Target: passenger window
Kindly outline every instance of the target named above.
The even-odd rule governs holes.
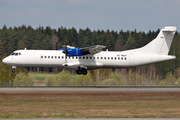
[[[40,57],[43,58],[43,56]]]
[[[74,59],[74,57],[71,58]]]
[[[46,58],[46,56],[43,57]]]
[[[75,58],[78,59],[78,57]]]
[[[116,60],[116,56],[114,59]]]
[[[21,55],[21,53],[18,54]]]
[[[125,59],[126,61],[126,58]]]
[[[118,57],[118,60],[120,60],[120,57]]]
[[[123,60],[123,57],[121,57],[121,60]]]
[[[50,56],[47,57],[50,58]]]
[[[100,58],[103,59],[103,57]]]
[[[85,57],[82,58],[85,59]]]
[[[19,53],[15,53],[15,56],[19,55],[17,54]]]
[[[99,59],[99,57],[96,58]]]
[[[64,58],[62,55],[62,60]]]
[[[89,58],[92,59],[92,57]]]
[[[55,60],[57,57],[58,56],[55,56]]]
[[[81,59],[81,57],[78,58]]]
[[[110,59],[110,57],[107,58]]]
[[[85,58],[88,59],[88,57]]]
[[[53,57],[54,56],[50,57],[53,58]]]
[[[58,59],[60,59],[60,56],[58,56]]]
[[[103,58],[106,59],[106,57]]]
[[[113,57],[110,58],[113,60]]]

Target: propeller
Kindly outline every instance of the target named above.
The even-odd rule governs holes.
[[[66,49],[62,52],[65,54],[65,62],[67,65],[67,60],[68,52],[68,48],[66,44],[65,43],[67,42],[67,38],[66,41],[65,40],[63,47]]]
[[[66,49],[62,52],[67,56],[68,56],[68,49],[67,45],[63,45],[63,47]]]

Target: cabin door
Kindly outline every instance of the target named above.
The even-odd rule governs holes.
[[[129,62],[130,66],[133,66],[134,64],[134,55],[135,54],[131,53],[129,55],[130,60],[129,58]]]

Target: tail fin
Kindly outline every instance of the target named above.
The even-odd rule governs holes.
[[[139,49],[141,52],[150,53],[154,54],[167,55],[169,51],[174,35],[176,31],[176,27],[170,26],[166,27],[165,27],[162,29],[161,30],[157,37],[152,41],[150,43]]]

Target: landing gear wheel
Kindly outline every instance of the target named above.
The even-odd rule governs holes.
[[[77,70],[77,74],[79,75],[83,73],[82,72],[81,70]]]
[[[80,68],[76,71],[78,75],[84,74],[82,75],[87,75],[87,69],[83,68]]]
[[[83,71],[82,69],[82,74],[85,75],[87,75],[87,70],[85,68]]]
[[[10,70],[14,73],[15,71],[15,69]]]

